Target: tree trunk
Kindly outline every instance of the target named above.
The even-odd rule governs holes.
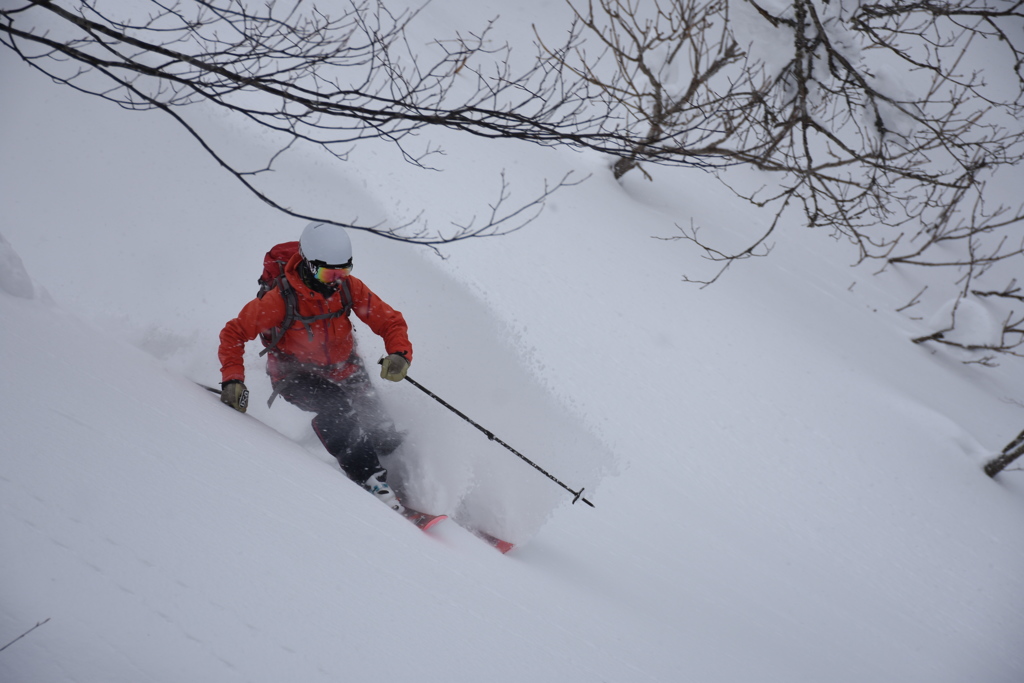
[[[1002,471],[1017,458],[1024,454],[1024,430],[1003,450],[1002,454],[985,465],[984,472],[993,478]]]

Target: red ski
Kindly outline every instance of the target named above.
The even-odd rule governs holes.
[[[422,512],[406,506],[400,514],[422,530],[426,531],[449,517],[443,514],[437,515]],[[477,529],[464,527],[475,536],[489,544],[504,555],[514,548],[514,544]]]
[[[507,553],[515,547],[513,543],[508,542],[482,531],[475,529],[467,529],[472,533],[479,538],[483,540],[503,554]]]
[[[401,514],[420,529],[425,531],[431,528],[440,522],[448,518],[448,516],[443,514],[439,515],[434,515],[422,512],[406,507]],[[514,548],[514,544],[477,529],[467,528],[473,535],[489,544],[503,554],[507,553]]]
[[[420,529],[426,531],[445,519],[447,519],[447,515],[433,515],[405,507],[401,514],[407,519]]]
[[[449,517],[445,514],[433,515],[403,505],[403,510],[399,513],[420,529],[426,531]],[[477,529],[463,526],[470,532],[496,549],[503,554],[507,553],[514,548],[514,544]]]
[[[431,528],[440,522],[448,518],[448,516],[443,514],[437,515],[426,513],[406,507],[401,514],[420,529],[425,531]],[[467,528],[473,535],[489,544],[503,554],[507,553],[514,548],[514,544],[477,529]]]

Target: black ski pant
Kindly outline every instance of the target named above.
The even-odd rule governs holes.
[[[363,366],[360,362],[355,373],[339,382],[328,379],[312,369],[297,371],[274,383],[274,391],[287,401],[305,411],[317,413],[312,422],[313,429],[328,452],[336,458],[343,471],[352,479],[361,483],[372,473],[382,468],[380,458],[393,452],[401,443],[402,439],[376,393]]]

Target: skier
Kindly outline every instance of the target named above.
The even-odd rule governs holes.
[[[219,358],[222,365],[221,401],[244,413],[248,402],[243,357],[245,343],[263,335],[268,351],[267,371],[275,394],[305,411],[316,413],[311,425],[327,451],[336,458],[345,474],[400,513],[404,508],[386,480],[387,474],[379,459],[395,450],[402,440],[373,389],[363,361],[356,352],[348,311],[352,311],[384,340],[387,355],[382,361],[380,377],[397,382],[405,378],[413,355],[403,315],[376,296],[363,282],[352,276],[352,245],[344,228],[315,221],[306,226],[299,239],[298,250],[284,266],[279,285],[246,304],[237,317],[226,324],[220,334]],[[284,330],[282,324],[290,313],[288,297],[294,297],[294,321]]]

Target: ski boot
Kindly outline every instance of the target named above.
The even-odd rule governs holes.
[[[373,473],[363,482],[362,486],[380,500],[393,509],[402,514],[405,509],[395,493],[386,481],[387,472],[383,468]]]

